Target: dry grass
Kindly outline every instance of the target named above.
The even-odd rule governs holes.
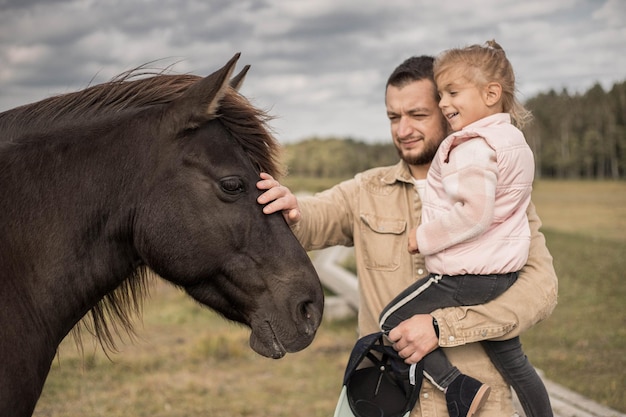
[[[562,232],[590,237],[620,241],[626,241],[626,182],[572,181],[563,181],[545,180],[537,182],[534,186],[532,197],[545,228]]]
[[[626,286],[623,281],[626,264],[626,182],[543,181],[535,185],[533,197],[543,223],[548,245],[554,257],[554,262],[559,280],[559,304],[551,317],[528,332],[522,338],[528,355],[536,366],[544,370],[548,378],[598,402],[626,413],[626,399],[623,394],[626,384],[626,309]]]
[[[327,416],[332,414],[340,388],[345,362],[356,336],[356,324],[353,320],[342,323],[323,323],[313,344],[305,350],[278,360],[267,359],[254,353],[248,346],[249,330],[229,322],[197,305],[178,290],[162,282],[156,285],[145,305],[143,324],[138,330],[139,339],[133,343],[121,345],[121,352],[111,355],[112,362],[85,336],[85,352],[82,356],[70,337],[63,342],[34,415],[39,417],[114,416],[179,417],[195,415],[231,416]]]
[[[555,266],[559,279],[559,304],[550,318],[522,335],[525,351],[535,366],[543,370],[548,378],[599,403],[626,413],[626,398],[623,394],[626,387],[626,315],[626,289],[623,272],[626,268],[626,241],[615,241],[596,238],[590,239],[546,230],[548,245],[555,258]]]

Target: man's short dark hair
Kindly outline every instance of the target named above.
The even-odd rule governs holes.
[[[389,77],[386,86],[403,87],[407,84],[424,79],[432,80],[434,84],[433,67],[434,57],[424,55],[422,56],[415,56],[407,59],[395,69]]]

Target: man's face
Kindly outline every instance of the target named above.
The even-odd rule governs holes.
[[[447,123],[440,110],[436,98],[434,82],[427,80],[419,80],[399,88],[389,85],[386,92],[386,103],[387,115],[390,121],[391,135],[400,156],[407,164],[414,166],[429,165],[433,158],[440,144],[447,134]]]

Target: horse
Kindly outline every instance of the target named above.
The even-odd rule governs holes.
[[[260,192],[255,186],[261,171],[280,175],[279,146],[268,126],[271,116],[253,106],[238,91],[249,65],[233,78],[238,53],[224,66],[207,77],[131,71],[108,82],[0,112],[0,416],[22,417],[32,415],[61,340],[86,317],[92,317],[92,327],[102,343],[112,343],[112,326],[131,327],[129,316],[140,304],[147,285],[147,270],[185,291],[191,298],[231,320],[250,327],[250,348],[261,355],[277,359],[305,348],[313,341],[323,313],[323,291],[314,267],[281,214],[265,215],[256,200]]]

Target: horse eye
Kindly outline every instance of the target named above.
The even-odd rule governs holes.
[[[223,191],[227,193],[232,195],[239,194],[245,191],[245,187],[243,182],[240,178],[236,177],[227,177],[220,180],[220,186]]]

